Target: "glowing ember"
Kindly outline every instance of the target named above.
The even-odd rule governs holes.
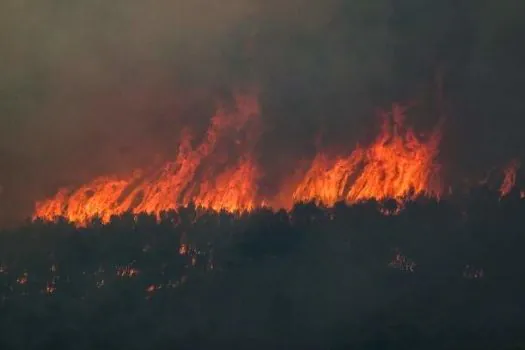
[[[149,285],[145,290],[146,292],[151,293],[152,293],[162,288],[162,285],[158,284],[160,285],[151,284],[153,285]]]
[[[139,270],[135,268],[128,266],[123,266],[125,267],[121,267],[117,268],[117,276],[121,277],[125,278],[123,277],[131,278],[136,276],[139,274]]]
[[[394,257],[390,263],[388,265],[389,267],[403,271],[410,272],[414,272],[416,265],[416,263],[401,253],[401,252],[397,251]]]
[[[28,283],[28,274],[26,271],[23,275],[17,278],[17,283],[23,285]]]
[[[179,254],[182,255],[186,255],[188,252],[188,248],[187,244],[181,244],[179,250]]]
[[[46,285],[44,292],[47,294],[53,294],[56,290],[56,286],[54,282],[48,282]]]

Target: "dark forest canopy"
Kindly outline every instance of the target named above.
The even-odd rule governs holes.
[[[396,202],[381,203],[371,202],[350,206],[341,203],[330,209],[308,204],[297,205],[290,213],[261,210],[240,217],[225,213],[199,212],[190,207],[167,213],[159,220],[149,215],[116,217],[105,226],[95,220],[86,228],[81,229],[60,220],[54,223],[34,222],[16,230],[0,233],[0,346],[4,349],[19,348],[90,349],[94,348],[129,349],[159,348],[204,349],[228,347],[259,349],[345,349],[349,348],[370,349],[517,349],[524,345],[524,265],[519,262],[525,247],[525,202],[515,190],[501,200],[498,193],[479,187],[457,202],[422,199],[407,204],[398,216],[385,216],[381,211],[395,208]]]

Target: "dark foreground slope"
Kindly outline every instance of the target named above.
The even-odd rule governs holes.
[[[377,203],[366,203],[351,207],[341,204],[332,209],[322,209],[312,205],[297,205],[291,213],[261,211],[238,218],[225,214],[195,212],[192,208],[166,214],[159,223],[149,216],[115,218],[109,225],[102,225],[94,221],[88,228],[78,229],[64,222],[32,224],[0,235],[0,349],[7,349],[426,349],[519,349],[525,347],[525,263],[521,260],[525,249],[525,204],[516,192],[501,200],[493,193],[481,188],[455,204],[423,200],[411,203],[398,216],[383,216]]]

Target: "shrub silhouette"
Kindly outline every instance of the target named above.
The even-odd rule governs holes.
[[[338,203],[332,208],[321,208],[312,203],[298,204],[289,212],[261,209],[249,214],[235,215],[223,212],[201,211],[191,207],[164,213],[158,218],[144,214],[136,217],[128,213],[113,218],[106,226],[95,220],[86,228],[76,228],[61,217],[52,223],[36,221],[0,234],[0,344],[2,348],[138,348],[209,348],[225,346],[256,348],[365,348],[413,349],[426,348],[519,348],[523,343],[523,301],[525,265],[519,261],[525,246],[525,203],[515,191],[504,198],[486,188],[478,188],[462,198],[440,202],[423,198],[407,203],[397,215],[382,215],[384,208],[396,209],[396,203],[369,202],[352,205]]]

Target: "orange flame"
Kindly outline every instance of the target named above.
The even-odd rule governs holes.
[[[175,160],[165,164],[163,168],[155,172],[136,171],[126,178],[101,177],[75,190],[62,189],[52,198],[36,204],[34,217],[49,220],[62,216],[79,225],[86,225],[93,217],[98,217],[104,222],[108,222],[112,216],[128,212],[136,214],[145,213],[159,215],[162,211],[171,210],[194,203],[198,207],[232,212],[249,211],[270,203],[289,203],[311,201],[331,205],[340,200],[352,203],[369,199],[383,200],[391,197],[399,202],[420,195],[439,196],[441,191],[436,160],[441,135],[436,130],[425,142],[416,136],[413,130],[403,126],[403,109],[394,105],[392,115],[385,116],[380,135],[369,147],[358,147],[347,156],[331,157],[321,152],[314,158],[309,169],[299,180],[289,181],[274,198],[262,198],[258,192],[257,184],[261,174],[253,155],[253,148],[260,135],[259,106],[256,98],[242,95],[236,97],[236,108],[232,113],[221,107],[212,119],[208,130],[202,142],[193,148],[190,133],[184,131]],[[280,206],[273,204],[274,210]]]
[[[259,107],[256,99],[248,96],[236,96],[236,112],[228,113],[224,108],[220,108],[214,117],[202,143],[194,149],[191,144],[191,136],[184,132],[176,160],[168,163],[160,170],[150,175],[138,170],[128,178],[101,177],[73,191],[63,189],[52,199],[37,203],[34,217],[49,220],[62,216],[77,224],[84,225],[94,217],[98,217],[104,222],[108,222],[113,215],[118,215],[128,211],[136,214],[140,213],[159,214],[163,211],[170,210],[193,203],[199,206],[216,210],[241,211],[250,210],[259,205],[255,183],[258,173],[255,165],[251,158],[250,140],[256,139],[253,134],[258,130],[257,119]],[[244,153],[235,166],[227,165],[232,162],[227,158],[211,157],[219,149],[218,145],[231,141],[228,136],[241,137],[240,131],[244,131],[249,142],[237,142],[235,146],[242,144]],[[217,168],[222,169],[218,176],[214,176]]]
[[[519,162],[515,160],[513,160],[504,170],[504,178],[502,183],[500,187],[500,193],[501,197],[508,195],[515,186],[516,184],[517,172],[520,166]]]
[[[394,106],[392,115],[394,120],[391,126],[387,117],[384,121],[381,134],[370,147],[366,148],[357,147],[349,156],[332,159],[323,154],[319,154],[314,160],[304,179],[297,188],[294,194],[294,201],[313,201],[327,205],[332,205],[336,202],[342,200],[352,203],[370,199],[382,200],[392,198],[400,201],[420,195],[439,196],[441,192],[441,188],[438,175],[439,167],[436,160],[440,138],[439,132],[434,132],[427,142],[420,141],[412,129],[403,128],[403,112],[400,107]]]

